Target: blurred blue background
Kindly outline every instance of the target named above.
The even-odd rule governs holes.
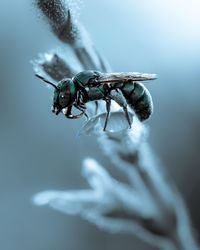
[[[58,46],[64,46],[51,33],[46,23],[40,18],[31,1],[23,0],[18,1],[0,0],[0,73],[1,77],[0,92],[1,114],[0,144],[1,166],[0,185],[1,189],[0,222],[0,241],[1,249],[8,250],[65,250],[96,250],[147,249],[151,248],[133,236],[108,234],[77,217],[70,217],[54,211],[46,207],[39,208],[32,205],[31,200],[32,195],[40,191],[48,189],[71,189],[86,188],[87,184],[80,174],[82,159],[87,156],[92,156],[109,167],[109,163],[101,153],[94,139],[89,137],[77,138],[76,135],[83,121],[81,119],[76,121],[67,120],[62,116],[57,117],[51,114],[52,90],[47,88],[34,76],[30,60],[36,57],[38,53],[47,51]],[[97,48],[106,56],[114,71],[134,71],[158,74],[159,79],[147,85],[152,94],[155,108],[153,117],[147,122],[150,129],[149,141],[154,151],[159,158],[161,163],[172,178],[183,195],[190,213],[195,230],[198,236],[200,225],[200,201],[199,197],[200,167],[199,151],[200,147],[200,83],[199,79],[200,69],[200,4],[199,0],[182,1],[178,0],[139,0],[128,0],[122,1],[116,0],[102,1],[83,0],[80,21],[84,24]]]

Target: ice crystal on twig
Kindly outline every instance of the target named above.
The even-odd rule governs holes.
[[[99,112],[99,114],[95,116],[92,116],[83,126],[79,132],[79,135],[95,135],[100,132],[100,133],[104,131],[103,130],[106,118],[106,113],[104,112],[100,112],[104,109],[100,109]],[[123,112],[119,110],[120,111],[111,112],[110,115],[109,121],[107,127],[107,133],[113,134],[114,133],[121,133],[125,131],[129,128],[129,125]],[[131,115],[130,118],[131,122],[133,122],[133,118]]]

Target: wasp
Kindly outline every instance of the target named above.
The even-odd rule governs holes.
[[[125,116],[131,129],[131,124],[129,114],[127,110],[127,105],[131,108],[140,120],[143,121],[149,118],[153,111],[153,104],[151,95],[144,85],[138,82],[145,81],[154,80],[157,78],[155,74],[144,74],[132,72],[130,73],[102,73],[98,71],[91,70],[87,71],[83,71],[77,74],[72,78],[66,78],[59,81],[57,85],[47,80],[43,77],[37,74],[35,75],[42,80],[55,88],[54,94],[52,111],[57,115],[65,108],[65,116],[70,119],[76,119],[81,117],[84,115],[88,118],[86,111],[86,102],[95,101],[97,111],[98,105],[98,100],[104,100],[106,103],[106,107],[107,113],[103,130],[106,131],[106,129],[109,117],[111,104],[111,100],[115,101],[120,106],[123,108]],[[82,112],[77,115],[72,115],[72,108],[73,106]]]

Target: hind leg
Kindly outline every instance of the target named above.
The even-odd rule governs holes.
[[[96,107],[95,111],[95,115],[97,115],[98,109],[98,101],[95,101],[95,107]]]
[[[119,91],[112,90],[110,93],[110,95],[111,99],[115,101],[120,107],[122,107],[125,114],[125,116],[130,128],[131,128],[131,123],[128,111],[127,110],[127,103],[121,92],[122,91],[117,90]]]
[[[105,122],[103,131],[105,132],[106,130],[107,125],[110,113],[111,99],[110,98],[106,98],[105,101],[106,101],[106,105],[107,113]]]

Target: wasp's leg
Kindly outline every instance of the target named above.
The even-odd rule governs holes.
[[[128,111],[127,110],[127,106],[123,107],[122,107],[124,111],[126,119],[127,119],[130,129],[131,127],[131,123]]]
[[[131,123],[128,111],[127,110],[127,103],[120,90],[116,91],[117,90],[113,90],[110,92],[110,96],[112,100],[114,100],[117,104],[123,108],[125,115],[125,116],[130,127],[131,129]]]
[[[72,106],[69,106],[65,112],[65,116],[68,118],[71,118],[72,117],[71,110],[72,110]]]
[[[76,119],[82,117],[85,113],[85,111],[82,111],[82,113],[74,116],[71,114],[72,106],[69,106],[67,109],[66,113],[65,111],[65,116],[69,119]]]
[[[75,107],[79,110],[83,112],[85,112],[86,107],[84,106],[74,104]],[[89,119],[88,115],[85,113],[83,114],[86,116],[87,120]]]
[[[95,115],[97,115],[98,107],[98,101],[95,101],[95,105],[96,107],[95,111]]]
[[[106,130],[107,125],[109,117],[110,111],[111,101],[110,97],[109,99],[104,100],[106,101],[106,105],[107,113],[104,127],[103,131],[105,132]]]

